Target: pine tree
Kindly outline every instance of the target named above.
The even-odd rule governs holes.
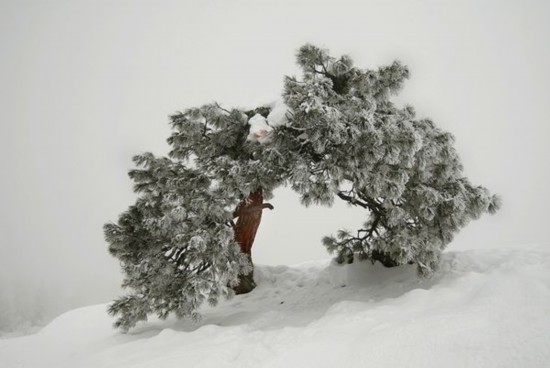
[[[150,154],[135,156],[136,163],[144,168],[130,171],[130,176],[135,182],[135,190],[141,195],[133,206],[120,216],[118,224],[105,224],[105,236],[110,245],[109,252],[120,260],[125,276],[123,286],[134,290],[131,294],[118,299],[110,307],[110,312],[121,316],[115,325],[126,330],[153,312],[163,319],[172,311],[179,317],[198,317],[196,310],[206,300],[214,305],[220,295],[228,296],[227,284],[235,284],[238,271],[246,267],[247,263],[233,239],[233,232],[225,224],[230,215],[225,208],[227,196],[212,187],[211,179],[199,171],[167,158],[157,158]]]
[[[428,119],[416,120],[413,107],[398,108],[389,100],[390,96],[398,92],[409,75],[408,69],[399,62],[374,70],[362,70],[355,68],[349,57],[333,58],[326,51],[311,45],[305,45],[299,50],[298,61],[304,72],[303,79],[287,78],[285,84],[285,101],[294,112],[292,124],[281,141],[295,143],[289,149],[296,149],[303,163],[292,174],[292,186],[302,194],[302,202],[331,203],[333,193],[350,204],[367,209],[367,220],[362,228],[354,232],[341,231],[335,236],[324,237],[323,241],[329,252],[336,253],[339,262],[351,262],[355,256],[380,262],[388,267],[409,263],[416,264],[421,275],[428,276],[437,269],[441,252],[462,227],[485,212],[495,213],[500,205],[500,198],[489,194],[488,189],[473,185],[462,174],[462,165],[453,144],[454,140],[452,135],[439,129]]]
[[[303,78],[285,77],[283,102],[246,111],[237,109],[227,110],[214,103],[171,115],[173,132],[168,141],[172,148],[168,157],[156,157],[150,153],[135,156],[138,168],[130,172],[138,196],[137,202],[121,215],[117,224],[106,224],[104,230],[111,254],[120,260],[125,276],[123,286],[131,288],[131,293],[116,300],[109,308],[109,313],[120,316],[115,326],[127,329],[154,313],[163,318],[173,312],[179,317],[199,318],[198,309],[205,300],[214,306],[220,298],[251,291],[255,287],[251,251],[263,210],[274,206],[264,202],[278,186],[287,185],[299,193],[304,205],[316,204],[331,205],[336,197],[367,210],[364,227],[354,232],[341,231],[322,240],[329,252],[335,253],[339,262],[352,262],[355,257],[377,261],[389,267],[410,263],[416,265],[420,275],[427,276],[436,271],[441,252],[461,227],[485,212],[495,213],[501,201],[482,187],[472,185],[462,174],[462,165],[454,148],[452,135],[439,129],[428,119],[416,119],[412,107],[397,108],[390,100],[391,95],[398,92],[410,72],[399,62],[374,70],[357,69],[348,56],[333,58],[325,50],[306,44],[298,52],[297,60],[303,71]]]
[[[161,319],[173,312],[179,317],[198,318],[197,309],[205,300],[214,306],[221,296],[228,297],[235,293],[246,293],[254,288],[251,248],[264,209],[274,207],[262,200],[271,196],[273,188],[282,184],[288,170],[278,158],[270,160],[280,168],[266,166],[257,158],[265,147],[255,139],[248,139],[250,127],[248,123],[253,117],[262,117],[270,109],[262,108],[252,111],[226,110],[214,103],[172,115],[171,121],[174,132],[167,140],[172,147],[168,157],[156,157],[150,153],[135,156],[134,161],[141,169],[132,170],[129,174],[135,184],[134,189],[140,195],[135,204],[121,215],[117,224],[106,224],[104,230],[111,254],[119,259],[125,276],[123,286],[134,290],[131,294],[118,299],[108,308],[111,314],[120,316],[115,325],[126,330],[155,312]],[[268,157],[275,151],[270,149],[261,156]]]

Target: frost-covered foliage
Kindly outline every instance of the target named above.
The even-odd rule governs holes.
[[[115,326],[127,329],[135,325],[137,321],[146,319],[148,314],[155,313],[162,319],[172,312],[181,317],[197,317],[196,309],[205,299],[214,305],[220,295],[229,295],[227,285],[236,281],[239,265],[246,266],[246,259],[242,259],[238,245],[233,242],[233,231],[225,224],[230,215],[227,209],[227,198],[221,191],[213,189],[211,180],[199,171],[187,167],[168,158],[156,158],[151,153],[135,157],[136,163],[144,168],[130,171],[130,176],[135,182],[135,190],[141,194],[136,203],[120,216],[118,224],[105,224],[105,236],[110,245],[109,252],[120,260],[125,276],[123,286],[132,288],[133,292],[116,300],[110,307],[110,313],[121,315]]]
[[[282,102],[246,111],[237,109],[227,110],[214,103],[171,115],[173,132],[168,141],[172,148],[168,157],[156,157],[149,153],[136,156],[135,161],[140,168],[129,172],[140,198],[119,218],[118,223],[104,225],[110,252],[120,260],[125,275],[124,286],[132,289],[131,293],[116,300],[110,307],[109,313],[120,316],[115,325],[126,330],[153,313],[163,318],[172,312],[181,317],[198,317],[197,309],[205,300],[214,305],[221,296],[230,297],[240,275],[247,274],[251,265],[234,240],[233,221],[235,205],[260,188],[267,199],[279,185],[288,185],[300,194],[302,203],[331,205],[337,196],[353,205],[365,207],[367,219],[363,228],[355,232],[341,231],[334,237],[325,237],[323,242],[329,251],[335,253],[340,262],[351,262],[355,256],[393,266],[409,263],[416,264],[421,275],[430,275],[437,267],[442,251],[459,229],[485,212],[495,213],[499,206],[499,199],[482,187],[473,185],[463,176],[460,160],[452,145],[452,135],[437,128],[429,119],[416,119],[412,107],[397,108],[388,98],[400,90],[409,70],[399,62],[374,70],[362,70],[355,67],[349,57],[333,58],[326,51],[307,44],[298,51],[298,62],[303,70],[303,78],[286,77]]]
[[[128,173],[135,184],[134,189],[140,195],[135,204],[121,215],[117,224],[106,224],[104,230],[111,254],[119,259],[125,276],[123,286],[132,289],[131,293],[116,300],[109,308],[109,313],[120,316],[114,325],[126,330],[153,313],[164,319],[171,311],[180,317],[198,318],[197,309],[205,300],[215,305],[220,296],[228,297],[232,295],[231,286],[238,284],[238,274],[247,274],[251,265],[234,240],[233,223],[233,211],[240,200],[258,188],[262,188],[264,195],[269,197],[274,187],[279,186],[288,171],[274,149],[247,138],[251,129],[249,118],[260,113],[267,115],[271,109],[263,108],[252,111],[226,110],[214,103],[170,116],[174,133],[167,139],[172,148],[169,157],[156,157],[150,153],[136,156],[134,160],[139,168]],[[259,156],[270,160],[271,165],[265,165]]]
[[[388,98],[399,91],[409,75],[408,69],[399,62],[374,70],[362,70],[355,67],[349,57],[331,58],[326,51],[307,44],[298,51],[298,62],[304,71],[302,79],[286,78],[284,95],[285,101],[294,112],[291,124],[278,132],[276,143],[294,153],[297,163],[291,174],[292,187],[301,194],[303,203],[331,203],[334,194],[353,205],[364,207],[369,213],[363,228],[355,232],[341,231],[334,237],[324,237],[324,243],[330,252],[336,253],[340,262],[351,261],[356,254],[363,259],[377,260],[388,266],[410,263],[416,264],[421,275],[429,275],[437,268],[441,252],[459,229],[485,212],[495,213],[500,204],[499,198],[490,195],[486,188],[472,185],[463,175],[460,160],[453,146],[453,135],[439,129],[429,119],[416,119],[413,107],[398,108]]]

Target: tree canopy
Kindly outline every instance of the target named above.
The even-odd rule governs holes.
[[[240,250],[235,237],[235,208],[259,189],[265,198],[270,198],[275,188],[285,185],[299,193],[303,204],[331,205],[336,198],[365,209],[365,224],[355,231],[340,231],[334,236],[326,236],[322,243],[342,262],[350,262],[356,257],[380,262],[387,266],[415,264],[420,275],[429,277],[437,268],[441,253],[462,227],[485,212],[493,213],[500,207],[500,199],[483,187],[474,185],[466,178],[451,134],[440,130],[430,119],[416,119],[413,107],[397,107],[389,98],[398,92],[409,75],[408,69],[399,62],[376,69],[358,69],[347,55],[335,59],[325,50],[308,44],[298,49],[297,60],[303,72],[301,77],[285,77],[282,101],[251,110],[227,109],[214,103],[176,113],[170,117],[173,132],[168,139],[171,149],[168,158],[147,153],[134,157],[138,168],[129,172],[139,199],[120,217],[118,223],[105,224],[105,233],[111,254],[120,260],[125,275],[124,286],[132,289],[131,293],[116,300],[110,307],[110,313],[120,316],[115,325],[126,330],[153,313],[165,318],[171,311],[180,317],[198,318],[197,308],[205,301],[215,305],[221,296],[230,297],[239,281],[239,275],[250,273],[252,262]]]

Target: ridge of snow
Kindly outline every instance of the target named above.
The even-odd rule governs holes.
[[[151,319],[124,335],[111,328],[113,319],[106,314],[106,304],[82,308],[63,314],[35,335],[0,340],[0,367],[118,367],[342,367],[546,367],[550,359],[550,250],[548,246],[531,246],[523,249],[483,250],[444,253],[439,271],[429,280],[418,279],[412,266],[389,269],[368,263],[337,265],[329,261],[311,262],[292,267],[255,266],[255,276],[258,286],[253,292],[222,302],[218,307],[203,307],[204,320],[197,324],[187,321]]]

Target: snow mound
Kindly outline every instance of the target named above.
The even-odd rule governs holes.
[[[269,141],[269,135],[273,129],[272,127],[268,125],[266,118],[259,114],[257,114],[250,118],[248,122],[250,126],[249,135],[247,136],[247,140],[252,141],[256,141],[261,143],[265,143]]]
[[[282,100],[278,100],[271,104],[270,103],[271,111],[266,118],[259,114],[257,114],[250,118],[248,122],[250,126],[249,134],[246,139],[249,141],[264,143],[268,143],[271,139],[270,135],[275,127],[287,125],[289,122],[289,114],[291,114],[291,110]]]
[[[519,250],[476,251],[445,253],[441,268],[431,280],[421,280],[416,277],[414,267],[387,269],[366,262],[342,266],[327,261],[306,263],[292,267],[256,266],[257,288],[252,292],[203,310],[204,319],[199,323],[170,319],[165,321],[153,320],[142,324],[125,335],[111,329],[112,319],[105,313],[106,305],[86,307],[63,314],[38,333],[30,336],[0,340],[0,367],[142,367],[462,367],[547,367],[550,360],[550,250],[548,246],[534,246]]]
[[[285,104],[282,100],[277,100],[274,104],[272,109],[270,113],[268,114],[267,119],[268,124],[272,127],[288,125],[289,121],[289,115],[291,111],[290,107]]]

